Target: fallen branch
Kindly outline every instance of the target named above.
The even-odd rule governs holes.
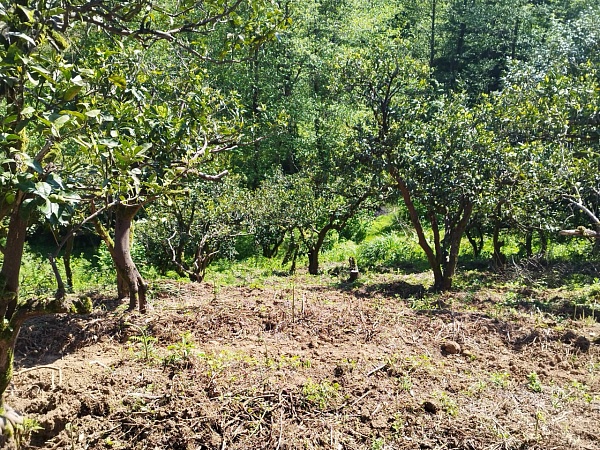
[[[49,365],[41,365],[43,366],[38,366],[30,368],[23,369],[16,373],[15,372],[15,376],[18,376],[23,374],[29,372],[42,369],[47,369],[55,371],[57,371],[59,375],[59,386],[62,385],[63,379],[62,374],[62,370],[61,368]],[[52,374],[51,384],[52,382],[52,387],[54,387],[54,371]]]
[[[569,236],[589,238],[593,238],[597,239],[600,238],[600,233],[596,231],[581,226],[576,229],[572,230],[559,230],[559,234],[563,236]]]

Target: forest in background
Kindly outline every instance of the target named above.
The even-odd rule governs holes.
[[[27,319],[47,313],[89,310],[89,304],[71,292],[84,290],[95,272],[116,278],[119,298],[129,298],[130,309],[146,310],[147,277],[176,276],[202,282],[211,263],[227,266],[226,260],[274,261],[270,266],[292,274],[301,263],[311,275],[321,273],[324,250],[336,250],[336,263],[354,257],[360,270],[430,268],[432,292],[451,290],[461,258],[489,262],[496,271],[521,258],[551,259],[553,247],[563,257],[594,256],[600,225],[598,217],[600,10],[595,1],[453,0],[193,1],[53,1],[16,0],[0,4],[0,144],[3,159],[0,169],[0,216],[2,220],[2,268],[0,272],[0,393],[11,383],[14,348],[19,330]],[[375,238],[374,223],[390,233]]]

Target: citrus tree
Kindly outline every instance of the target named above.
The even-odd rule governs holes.
[[[0,216],[7,224],[0,281],[0,400],[11,379],[14,347],[20,328],[25,320],[36,315],[73,310],[83,311],[85,305],[70,302],[63,294],[48,298],[24,299],[19,298],[20,268],[28,229],[37,221],[66,224],[73,220],[74,207],[86,208],[88,215],[82,222],[99,218],[108,210],[114,210],[114,231],[111,252],[120,277],[128,288],[132,306],[139,302],[140,311],[145,309],[145,286],[129,252],[129,232],[133,218],[141,207],[169,190],[176,189],[190,177],[211,180],[224,174],[206,174],[198,167],[199,162],[233,145],[240,137],[240,126],[233,103],[208,82],[208,64],[212,61],[235,60],[236,49],[269,39],[281,22],[276,5],[267,0],[223,2],[219,0],[207,1],[154,2],[145,0],[121,1],[14,0],[0,4],[0,152]],[[19,418],[8,410],[2,427],[11,428]],[[186,57],[176,62],[156,63],[159,53],[165,58]],[[156,96],[169,95],[164,104]],[[156,66],[145,72],[149,60]],[[115,47],[106,46],[107,35]],[[163,84],[170,81],[171,91]],[[221,32],[220,24],[229,29]]]

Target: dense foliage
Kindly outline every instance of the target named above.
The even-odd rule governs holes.
[[[492,260],[498,269],[506,263],[504,244],[509,235],[521,240],[524,255],[545,254],[560,229],[581,227],[578,235],[594,236],[600,229],[598,216],[600,120],[600,9],[596,1],[460,0],[317,0],[155,1],[11,0],[0,5],[0,214],[3,235],[0,283],[0,395],[11,379],[12,353],[19,329],[27,317],[85,307],[70,302],[55,258],[71,250],[73,236],[96,234],[105,244],[114,265],[120,297],[129,297],[130,307],[145,310],[147,285],[133,258],[138,255],[164,275],[170,271],[201,282],[210,263],[218,259],[251,256],[280,257],[295,270],[298,257],[307,256],[309,273],[320,272],[319,256],[330,239],[358,239],[360,223],[385,206],[398,202],[434,275],[433,290],[451,289],[465,236],[478,257],[486,240],[492,240]],[[59,243],[50,258],[58,286],[56,296],[20,298],[19,291],[25,244],[34,231]],[[137,250],[132,253],[132,236],[138,235]]]

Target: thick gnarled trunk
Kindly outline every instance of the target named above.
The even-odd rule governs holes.
[[[145,313],[147,308],[146,294],[147,286],[135,264],[132,259],[130,250],[131,246],[130,236],[131,235],[133,219],[141,207],[141,205],[128,205],[118,204],[115,209],[115,227],[114,248],[111,255],[115,264],[118,275],[122,283],[124,281],[129,293],[129,310],[135,310],[138,306],[140,313]],[[121,290],[125,286],[120,286]]]
[[[145,313],[147,306],[146,296],[147,286],[131,257],[131,240],[133,219],[137,213],[141,208],[142,204],[132,205],[117,204],[115,207],[115,223],[114,240],[110,235],[108,231],[96,217],[94,221],[95,230],[106,245],[116,268],[118,297],[120,299],[129,298],[129,310],[135,310],[138,306],[140,313]]]

